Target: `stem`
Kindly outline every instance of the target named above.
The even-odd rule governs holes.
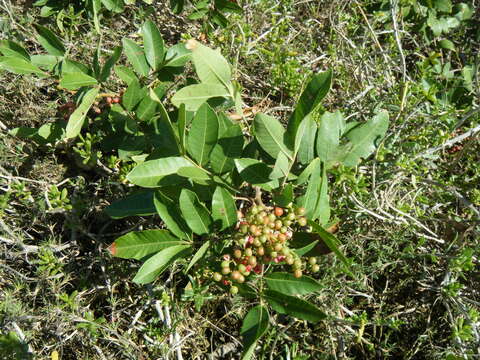
[[[255,202],[257,205],[261,205],[264,206],[264,204],[261,197],[262,195],[262,194],[261,190],[259,186],[255,186]]]

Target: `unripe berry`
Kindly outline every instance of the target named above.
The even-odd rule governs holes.
[[[304,217],[302,217],[298,219],[298,224],[301,226],[306,226],[307,224],[307,219]]]
[[[257,254],[260,256],[263,256],[265,253],[265,249],[263,247],[259,247],[257,250]]]
[[[223,275],[228,275],[230,272],[230,268],[228,267],[223,267],[221,271]]]
[[[274,249],[276,252],[280,252],[283,248],[282,244],[278,243],[276,245],[275,243]]]
[[[242,251],[239,249],[235,249],[233,253],[233,256],[238,259],[242,257]]]
[[[295,270],[294,272],[294,276],[295,278],[299,278],[302,277],[302,271],[300,270]]]
[[[283,225],[283,222],[280,220],[276,220],[275,223],[275,229],[279,230]]]
[[[246,271],[246,266],[243,264],[239,264],[237,268],[240,273],[242,273]]]
[[[232,272],[231,276],[232,280],[237,281],[238,281],[239,277],[240,279],[241,273],[238,271],[236,270]]]
[[[240,226],[240,233],[245,234],[248,232],[248,225],[244,224]]]
[[[292,222],[291,220],[284,220],[283,223],[283,225],[289,227],[287,226],[291,226]]]
[[[284,234],[279,234],[278,236],[278,240],[282,243],[283,243],[287,240],[287,236]]]
[[[221,263],[221,267],[226,268],[224,267],[229,267],[230,263],[229,261],[222,261]]]
[[[230,293],[233,295],[237,294],[239,290],[238,287],[234,286],[233,285],[230,289]]]
[[[260,242],[258,238],[255,238],[253,244],[255,247],[260,247],[262,243]]]
[[[255,207],[252,207],[250,211],[252,215],[256,215],[259,211],[257,206],[253,206]]]
[[[285,260],[288,265],[290,265],[294,264],[294,258],[291,256],[287,256]]]
[[[310,257],[308,261],[309,264],[311,265],[315,265],[317,263],[317,259],[314,257]]]
[[[263,223],[264,225],[268,225],[270,222],[270,220],[268,216],[264,216],[266,217],[263,217]]]
[[[312,272],[318,272],[320,270],[320,266],[316,264],[312,266],[311,269]]]
[[[263,224],[263,216],[259,214],[258,214],[255,219],[256,219],[257,223],[261,224],[262,222]]]
[[[265,243],[268,239],[266,235],[263,235],[259,237],[259,239],[261,243]]]
[[[296,217],[294,213],[289,213],[287,216],[287,220],[293,221],[293,219],[294,221]]]
[[[294,267],[299,268],[303,267],[302,266],[302,261],[300,259],[296,259],[295,261],[294,259]]]
[[[272,251],[270,254],[271,257],[274,258],[278,256],[278,253],[276,251]]]
[[[243,283],[245,280],[245,278],[241,273],[240,276],[237,281],[240,283]]]
[[[306,210],[304,207],[299,207],[301,208],[297,208],[295,212],[296,212],[297,215],[302,216],[305,214]]]
[[[257,260],[255,256],[251,256],[248,261],[248,264],[252,266],[255,266],[257,264]]]
[[[281,227],[280,231],[283,235],[284,234],[288,231],[288,228],[285,226],[284,226],[282,227]]]
[[[283,209],[279,207],[275,207],[274,212],[274,214],[278,217],[282,216],[284,212],[284,210]]]
[[[276,218],[275,214],[270,213],[268,216],[268,217],[270,221],[270,222],[274,222],[276,219]]]
[[[213,275],[213,277],[214,281],[218,282],[222,280],[222,275],[217,272],[216,271]]]
[[[251,248],[247,248],[246,250],[245,248],[245,255],[249,257],[252,256],[253,252]]]
[[[257,226],[252,224],[253,225],[250,225],[249,229],[252,234],[254,234],[257,230]]]

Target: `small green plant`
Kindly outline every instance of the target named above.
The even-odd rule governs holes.
[[[339,110],[333,113],[323,110],[321,103],[331,85],[333,74],[329,71],[314,76],[305,89],[285,128],[276,118],[260,113],[256,115],[252,123],[243,118],[239,121],[233,121],[225,111],[234,107],[236,114],[243,114],[239,85],[233,81],[230,65],[221,54],[193,40],[186,42],[200,83],[181,88],[170,99],[175,108],[168,112],[162,104],[162,114],[153,120],[159,130],[159,138],[153,153],[147,155],[127,176],[128,181],[148,190],[135,193],[110,205],[106,210],[113,218],[158,213],[166,228],[131,232],[117,239],[109,248],[112,255],[144,261],[133,281],[142,284],[153,282],[177,260],[192,279],[193,295],[202,301],[205,286],[261,302],[246,315],[241,331],[245,346],[244,358],[249,358],[254,351],[256,342],[267,329],[271,310],[313,322],[325,319],[326,315],[320,308],[300,297],[319,290],[321,285],[306,273],[315,273],[321,270],[317,262],[317,257],[333,251],[343,263],[347,272],[351,261],[342,254],[339,241],[326,230],[330,220],[328,184],[328,171],[339,165],[353,167],[373,152],[388,128],[388,114],[382,110],[366,123],[347,123]]]

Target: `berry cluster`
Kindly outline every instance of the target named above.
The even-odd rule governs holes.
[[[293,235],[293,231],[307,225],[307,220],[304,216],[306,209],[289,207],[285,209],[280,207],[268,207],[261,205],[257,205],[250,208],[246,214],[239,212],[239,220],[237,224],[237,231],[233,237],[234,245],[230,253],[224,254],[221,264],[221,271],[213,273],[213,279],[226,285],[232,285],[232,283],[244,283],[253,272],[258,275],[264,272],[264,265],[272,263],[291,266],[295,277],[299,279],[308,265],[293,251],[289,247],[289,242]],[[308,263],[311,272],[320,270],[315,258],[309,258]],[[230,292],[235,295],[239,289],[235,286],[231,286]]]

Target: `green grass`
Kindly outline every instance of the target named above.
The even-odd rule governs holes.
[[[342,2],[244,1],[245,15],[233,15],[229,26],[207,35],[211,44],[217,45],[236,67],[247,105],[285,117],[311,73],[328,69],[334,70],[334,85],[323,106],[329,111],[340,109],[353,120],[364,121],[377,109],[384,108],[390,112],[391,126],[377,153],[355,169],[336,169],[331,177],[331,205],[339,226],[338,236],[348,257],[352,259],[353,278],[344,274],[340,260],[330,256],[322,258],[318,278],[324,289],[309,298],[331,317],[315,325],[278,315],[256,351],[258,359],[474,359],[479,354],[480,310],[478,271],[480,251],[480,144],[477,136],[430,152],[480,124],[478,73],[464,96],[453,100],[443,95],[451,89],[465,86],[461,70],[468,66],[478,66],[479,20],[467,20],[448,34],[427,39],[409,19],[398,21],[401,55],[388,8],[383,14],[377,1]],[[112,258],[105,249],[115,238],[130,230],[160,227],[158,217],[130,218],[120,221],[109,219],[102,209],[128,192],[124,177],[130,165],[120,162],[111,176],[94,166],[84,167],[69,143],[56,148],[44,147],[8,135],[6,131],[17,126],[38,126],[57,119],[57,101],[67,101],[69,94],[59,92],[52,82],[0,72],[0,348],[11,360],[30,350],[38,360],[49,358],[57,350],[61,359],[130,359],[179,358],[172,345],[178,335],[184,359],[239,358],[241,347],[239,334],[241,322],[250,307],[246,301],[217,291],[211,294],[200,286],[189,289],[187,280],[174,268],[151,286],[139,286],[130,282],[140,263]],[[163,1],[154,6],[129,7],[124,14],[103,18],[103,45],[110,49],[124,36],[133,33],[146,17],[155,20],[169,45],[184,37],[199,38],[202,25],[169,13]],[[55,26],[39,16],[38,8],[23,12],[21,7],[4,1],[0,20],[3,31],[1,38],[15,38],[37,52],[32,24],[36,21]],[[91,60],[99,38],[89,20],[76,17],[61,35],[78,61]],[[424,62],[434,52],[440,65],[451,64],[453,79],[439,72],[434,61]],[[440,48],[439,39],[452,40],[458,52]],[[55,191],[54,186],[69,193],[63,201]],[[402,53],[405,60],[407,82],[403,82]],[[111,87],[118,91],[121,82],[113,82]],[[102,162],[113,168],[103,153]]]

